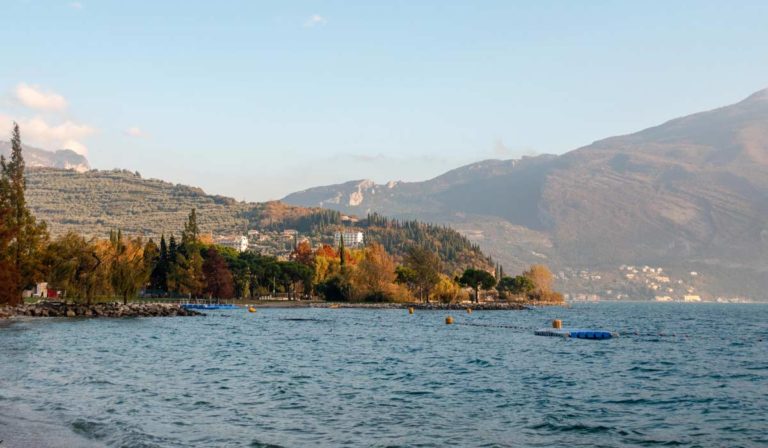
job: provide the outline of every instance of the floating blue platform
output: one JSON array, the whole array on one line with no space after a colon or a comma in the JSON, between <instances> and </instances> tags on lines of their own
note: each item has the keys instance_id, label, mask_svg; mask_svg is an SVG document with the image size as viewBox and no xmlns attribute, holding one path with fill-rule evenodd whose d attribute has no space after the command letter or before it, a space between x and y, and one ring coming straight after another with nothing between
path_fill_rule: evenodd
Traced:
<instances>
[{"instance_id":1,"label":"floating blue platform","mask_svg":"<svg viewBox=\"0 0 768 448\"><path fill-rule=\"evenodd\" d=\"M534 330L534 335L545 336L549 336L566 337L582 339L592 339L597 340L610 339L619 335L617 334L606 330L586 329L571 329L565 328L561 329L547 328Z\"/></svg>"},{"instance_id":2,"label":"floating blue platform","mask_svg":"<svg viewBox=\"0 0 768 448\"><path fill-rule=\"evenodd\" d=\"M199 310L226 310L239 309L238 305L226 304L182 304L181 306L186 309Z\"/></svg>"}]
</instances>

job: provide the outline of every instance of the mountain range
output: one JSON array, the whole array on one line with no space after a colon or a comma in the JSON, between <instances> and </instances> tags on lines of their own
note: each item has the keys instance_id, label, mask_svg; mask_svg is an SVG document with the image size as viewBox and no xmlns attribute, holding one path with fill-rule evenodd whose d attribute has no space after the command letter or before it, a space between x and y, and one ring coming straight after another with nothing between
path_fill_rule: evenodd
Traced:
<instances>
[{"instance_id":1,"label":"mountain range","mask_svg":"<svg viewBox=\"0 0 768 448\"><path fill-rule=\"evenodd\" d=\"M22 148L27 167L33 168L46 167L73 170L79 172L83 172L90 169L89 163L85 156L68 149L62 149L54 151L50 151L25 145ZM0 155L4 155L6 158L10 157L11 149L10 143L6 141L0 141Z\"/></svg>"},{"instance_id":2,"label":"mountain range","mask_svg":"<svg viewBox=\"0 0 768 448\"><path fill-rule=\"evenodd\" d=\"M668 282L686 286L680 294L708 296L746 296L755 299L765 298L768 285L768 88L732 105L679 118L636 133L603 139L564 154L527 157L517 160L488 160L464 166L427 181L377 183L362 179L342 184L313 188L288 195L282 200L288 204L326 207L357 215L376 212L394 217L419 219L449 225L468 236L512 272L534 262L546 262L559 272L559 279L575 291L611 296L635 279L627 269L641 266L664 269L659 281L647 280L632 290L636 294L662 297L673 289Z\"/></svg>"}]
</instances>

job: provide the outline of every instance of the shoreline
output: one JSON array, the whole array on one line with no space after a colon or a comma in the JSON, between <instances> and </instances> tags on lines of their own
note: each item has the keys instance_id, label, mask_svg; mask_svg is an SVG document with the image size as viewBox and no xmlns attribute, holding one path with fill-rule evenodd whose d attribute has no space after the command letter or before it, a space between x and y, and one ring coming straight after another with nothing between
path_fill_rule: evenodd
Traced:
<instances>
[{"instance_id":1,"label":"shoreline","mask_svg":"<svg viewBox=\"0 0 768 448\"><path fill-rule=\"evenodd\" d=\"M412 308L416 310L459 310L463 311L469 309L481 311L511 311L528 310L543 306L560 306L567 307L568 303L536 302L492 302L470 303L424 303L420 302L414 303L389 303L341 302L308 301L265 301L245 304L244 306L252 306L256 308L314 308L337 309L405 309Z\"/></svg>"},{"instance_id":2,"label":"shoreline","mask_svg":"<svg viewBox=\"0 0 768 448\"><path fill-rule=\"evenodd\" d=\"M185 307L178 303L156 302L131 302L126 305L114 302L88 305L78 304L68 304L57 302L43 302L34 304L24 304L0 307L0 320L23 317L28 318L54 317L65 318L110 318L133 317L171 317L204 316L205 314ZM281 301L259 301L251 302L238 300L231 303L245 310L249 307L268 309L313 308L330 309L360 309L377 310L408 309L434 311L463 311L469 309L476 311L515 311L528 310L540 307L568 307L568 303L538 302L492 302L470 303L383 303L349 302L330 302L309 300Z\"/></svg>"},{"instance_id":3,"label":"shoreline","mask_svg":"<svg viewBox=\"0 0 768 448\"><path fill-rule=\"evenodd\" d=\"M164 303L145 303L135 302L124 305L120 303L98 303L89 305L77 304L67 304L59 302L44 302L42 303L0 307L0 319L9 319L17 317L31 317L35 318L46 317L73 318L110 318L133 317L156 317L199 316L204 314L194 310L189 310L178 304Z\"/></svg>"}]
</instances>

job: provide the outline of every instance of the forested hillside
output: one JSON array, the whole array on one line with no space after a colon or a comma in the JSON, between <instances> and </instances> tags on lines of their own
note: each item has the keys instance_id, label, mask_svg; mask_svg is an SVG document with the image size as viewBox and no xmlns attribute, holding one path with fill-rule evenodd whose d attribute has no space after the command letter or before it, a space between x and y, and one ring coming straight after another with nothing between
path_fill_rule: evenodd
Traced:
<instances>
[{"instance_id":1,"label":"forested hillside","mask_svg":"<svg viewBox=\"0 0 768 448\"><path fill-rule=\"evenodd\" d=\"M341 214L336 211L287 205L280 202L254 203L241 202L227 197L206 194L202 189L153 179L143 179L139 173L122 170L78 172L46 168L28 169L27 178L27 196L30 207L35 216L47 222L52 235L60 235L73 230L87 237L106 237L112 229L121 229L125 234L157 237L162 234L170 235L182 228L192 207L196 209L201 233L218 235L242 234L251 229L279 231L293 229L317 242L330 242L334 231L351 224L342 222ZM440 255L446 272L454 272L470 266L491 270L493 263L478 248L452 229L413 221L395 221L376 215L361 218L352 227L365 231L367 241L382 243L389 252L397 257L402 256L408 248L415 245L428 247Z\"/></svg>"}]
</instances>

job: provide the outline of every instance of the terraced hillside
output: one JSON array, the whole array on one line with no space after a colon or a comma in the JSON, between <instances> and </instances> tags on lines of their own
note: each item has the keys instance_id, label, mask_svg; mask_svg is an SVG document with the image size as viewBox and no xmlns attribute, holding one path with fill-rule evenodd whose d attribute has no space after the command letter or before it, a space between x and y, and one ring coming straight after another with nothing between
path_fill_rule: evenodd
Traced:
<instances>
[{"instance_id":1,"label":"terraced hillside","mask_svg":"<svg viewBox=\"0 0 768 448\"><path fill-rule=\"evenodd\" d=\"M315 207L290 206L280 202L252 203L237 201L231 198L206 194L202 189L153 179L144 179L137 173L124 170L78 172L48 168L29 169L27 176L27 199L34 214L48 223L52 235L56 236L72 230L89 237L104 237L113 229L120 229L125 233L150 237L180 232L191 209L196 208L201 232L218 235L243 234L249 229L277 231L294 228L315 242L330 242L334 231L343 225L340 213ZM418 244L430 246L441 255L448 273L470 266L492 269L492 261L467 239L452 229L418 222L396 222L377 217L364 218L354 225L364 231L370 241L381 242L394 256L402 255L409 246Z\"/></svg>"}]
</instances>

